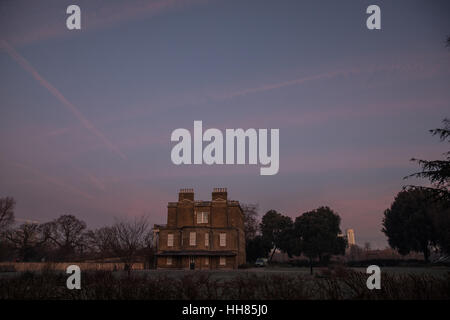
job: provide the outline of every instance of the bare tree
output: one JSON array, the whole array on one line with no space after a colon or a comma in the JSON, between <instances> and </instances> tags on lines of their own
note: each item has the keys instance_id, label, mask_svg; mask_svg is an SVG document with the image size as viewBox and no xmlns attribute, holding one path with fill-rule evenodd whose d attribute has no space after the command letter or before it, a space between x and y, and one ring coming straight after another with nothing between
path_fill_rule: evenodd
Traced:
<instances>
[{"instance_id":1,"label":"bare tree","mask_svg":"<svg viewBox=\"0 0 450 320\"><path fill-rule=\"evenodd\" d=\"M95 254L99 256L102 260L112 254L111 249L111 245L113 238L113 227L103 227L93 230L89 230L86 234L86 242L89 249Z\"/></svg>"},{"instance_id":2,"label":"bare tree","mask_svg":"<svg viewBox=\"0 0 450 320\"><path fill-rule=\"evenodd\" d=\"M113 253L118 257L119 257L124 264L124 269L130 274L133 265L140 251L148 247L151 243L152 231L147 217L143 216L130 221L118 221L111 227L112 233L110 247Z\"/></svg>"},{"instance_id":3,"label":"bare tree","mask_svg":"<svg viewBox=\"0 0 450 320\"><path fill-rule=\"evenodd\" d=\"M60 259L71 257L77 250L82 251L85 245L84 231L86 228L86 223L71 215L63 215L51 222L50 222L44 226L48 231L48 238L59 248L58 257Z\"/></svg>"},{"instance_id":4,"label":"bare tree","mask_svg":"<svg viewBox=\"0 0 450 320\"><path fill-rule=\"evenodd\" d=\"M243 211L244 215L244 227L245 237L246 241L248 241L255 238L259 231L258 210L258 205L256 204L241 204L241 207Z\"/></svg>"},{"instance_id":5,"label":"bare tree","mask_svg":"<svg viewBox=\"0 0 450 320\"><path fill-rule=\"evenodd\" d=\"M0 198L0 232L6 230L14 221L14 214L15 200L11 197L6 197L4 198Z\"/></svg>"},{"instance_id":6,"label":"bare tree","mask_svg":"<svg viewBox=\"0 0 450 320\"><path fill-rule=\"evenodd\" d=\"M17 251L18 255L22 261L30 261L37 256L38 252L47 241L48 239L48 234L44 230L42 225L36 224L30 224L26 223L21 225L17 228L13 230L9 230L4 233L5 238L10 245Z\"/></svg>"}]
</instances>

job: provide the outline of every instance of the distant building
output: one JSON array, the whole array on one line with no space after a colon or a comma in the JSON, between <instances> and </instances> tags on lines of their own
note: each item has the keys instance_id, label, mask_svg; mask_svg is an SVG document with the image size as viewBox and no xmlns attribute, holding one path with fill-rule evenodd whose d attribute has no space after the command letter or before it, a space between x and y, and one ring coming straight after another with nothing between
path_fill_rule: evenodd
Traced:
<instances>
[{"instance_id":1,"label":"distant building","mask_svg":"<svg viewBox=\"0 0 450 320\"><path fill-rule=\"evenodd\" d=\"M157 268L196 269L206 269L237 268L239 264L244 264L246 259L245 249L244 216L242 209L238 201L227 200L227 190L223 188L215 188L212 193L212 201L194 201L194 189L180 189L178 202L168 202L168 212L167 225L155 225L154 229L157 252Z\"/></svg>"},{"instance_id":2,"label":"distant building","mask_svg":"<svg viewBox=\"0 0 450 320\"><path fill-rule=\"evenodd\" d=\"M356 245L355 238L355 234L353 229L347 229L346 231L348 244L349 246Z\"/></svg>"}]
</instances>

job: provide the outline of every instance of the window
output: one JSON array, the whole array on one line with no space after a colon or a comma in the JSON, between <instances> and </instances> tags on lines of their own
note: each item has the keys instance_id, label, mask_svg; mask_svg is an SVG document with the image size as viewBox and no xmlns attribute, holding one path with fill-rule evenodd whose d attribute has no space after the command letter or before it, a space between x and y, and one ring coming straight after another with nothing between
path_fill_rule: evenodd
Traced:
<instances>
[{"instance_id":1,"label":"window","mask_svg":"<svg viewBox=\"0 0 450 320\"><path fill-rule=\"evenodd\" d=\"M168 234L167 242L167 246L169 247L173 247L174 235L172 234Z\"/></svg>"},{"instance_id":2,"label":"window","mask_svg":"<svg viewBox=\"0 0 450 320\"><path fill-rule=\"evenodd\" d=\"M209 265L209 257L205 257L205 265Z\"/></svg>"},{"instance_id":3,"label":"window","mask_svg":"<svg viewBox=\"0 0 450 320\"><path fill-rule=\"evenodd\" d=\"M208 212L197 212L197 224L206 223L208 223Z\"/></svg>"},{"instance_id":4,"label":"window","mask_svg":"<svg viewBox=\"0 0 450 320\"><path fill-rule=\"evenodd\" d=\"M219 262L220 265L222 266L226 265L226 257L221 256Z\"/></svg>"},{"instance_id":5,"label":"window","mask_svg":"<svg viewBox=\"0 0 450 320\"><path fill-rule=\"evenodd\" d=\"M194 232L190 232L190 241L189 239L190 246L195 246L196 244L196 233Z\"/></svg>"},{"instance_id":6,"label":"window","mask_svg":"<svg viewBox=\"0 0 450 320\"><path fill-rule=\"evenodd\" d=\"M205 233L205 247L209 247L209 233Z\"/></svg>"},{"instance_id":7,"label":"window","mask_svg":"<svg viewBox=\"0 0 450 320\"><path fill-rule=\"evenodd\" d=\"M167 258L166 256L166 261L167 265L172 265L172 258L173 257L169 256Z\"/></svg>"},{"instance_id":8,"label":"window","mask_svg":"<svg viewBox=\"0 0 450 320\"><path fill-rule=\"evenodd\" d=\"M220 233L220 240L219 238L220 242L219 240L220 244L218 244L222 247L226 246L226 233Z\"/></svg>"}]
</instances>

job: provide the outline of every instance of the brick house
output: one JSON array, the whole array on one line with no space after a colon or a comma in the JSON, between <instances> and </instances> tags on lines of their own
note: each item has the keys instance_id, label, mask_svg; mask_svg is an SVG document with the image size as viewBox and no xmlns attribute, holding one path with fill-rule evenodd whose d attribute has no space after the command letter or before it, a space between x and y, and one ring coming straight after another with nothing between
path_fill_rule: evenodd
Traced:
<instances>
[{"instance_id":1,"label":"brick house","mask_svg":"<svg viewBox=\"0 0 450 320\"><path fill-rule=\"evenodd\" d=\"M227 200L227 190L223 188L214 188L211 201L194 201L194 189L180 189L178 202L168 202L168 216L166 225L155 225L154 229L157 252L157 268L188 269L225 269L236 268L241 264L245 264L245 256L244 216L239 201Z\"/></svg>"}]
</instances>

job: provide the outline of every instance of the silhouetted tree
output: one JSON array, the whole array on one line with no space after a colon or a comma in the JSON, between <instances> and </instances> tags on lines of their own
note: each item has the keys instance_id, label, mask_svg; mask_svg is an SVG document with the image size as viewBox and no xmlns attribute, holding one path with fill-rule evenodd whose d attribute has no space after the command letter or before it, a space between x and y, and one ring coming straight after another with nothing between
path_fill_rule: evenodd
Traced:
<instances>
[{"instance_id":1,"label":"silhouetted tree","mask_svg":"<svg viewBox=\"0 0 450 320\"><path fill-rule=\"evenodd\" d=\"M148 227L148 230L143 242L143 247L140 251L140 252L145 259L146 262L149 268L153 268L156 267L156 249L154 246L153 229L150 227Z\"/></svg>"},{"instance_id":2,"label":"silhouetted tree","mask_svg":"<svg viewBox=\"0 0 450 320\"><path fill-rule=\"evenodd\" d=\"M143 216L130 221L117 221L111 228L112 232L110 242L110 247L113 253L123 261L124 265L124 269L130 274L133 265L139 252L148 247L151 246L152 232L147 217Z\"/></svg>"},{"instance_id":3,"label":"silhouetted tree","mask_svg":"<svg viewBox=\"0 0 450 320\"><path fill-rule=\"evenodd\" d=\"M113 234L113 228L106 226L93 230L87 231L85 235L85 239L87 246L91 252L100 257L100 259L104 259L112 255L111 245Z\"/></svg>"},{"instance_id":4,"label":"silhouetted tree","mask_svg":"<svg viewBox=\"0 0 450 320\"><path fill-rule=\"evenodd\" d=\"M439 200L444 200L448 203L450 203L450 189L449 191L450 183L450 151L443 154L445 158L442 160L431 160L433 161L412 158L411 161L417 162L422 167L422 171L412 174L404 178L414 177L430 179L429 180L434 187L412 186L405 186L405 189L425 189L431 191L430 196ZM439 136L440 140L450 142L450 120L446 118L443 121L443 128L433 129L429 130L433 136ZM446 42L446 46L450 48L450 36L447 36Z\"/></svg>"},{"instance_id":5,"label":"silhouetted tree","mask_svg":"<svg viewBox=\"0 0 450 320\"><path fill-rule=\"evenodd\" d=\"M72 215L63 215L53 221L48 223L43 226L47 231L48 237L58 248L57 257L58 260L63 260L72 257L78 250L81 254L85 245L85 235L86 223Z\"/></svg>"},{"instance_id":6,"label":"silhouetted tree","mask_svg":"<svg viewBox=\"0 0 450 320\"><path fill-rule=\"evenodd\" d=\"M258 220L258 204L240 204L244 214L244 226L246 249L246 260L249 262L254 262L257 258L262 257L267 257L268 254L271 248L270 242L264 240L264 239L260 234L260 223Z\"/></svg>"},{"instance_id":7,"label":"silhouetted tree","mask_svg":"<svg viewBox=\"0 0 450 320\"><path fill-rule=\"evenodd\" d=\"M417 162L421 166L422 170L421 171L405 177L405 179L410 177L425 178L431 181L432 187L414 186L406 186L405 189L425 189L432 192L426 193L434 199L449 201L450 199L450 151L443 154L445 158L442 160L425 160L412 158L411 161ZM450 142L450 119L444 119L443 121L444 127L430 130L433 136L435 135L439 136L440 140Z\"/></svg>"},{"instance_id":8,"label":"silhouetted tree","mask_svg":"<svg viewBox=\"0 0 450 320\"><path fill-rule=\"evenodd\" d=\"M5 232L5 238L9 243L15 250L18 256L21 261L31 261L39 259L43 252L42 251L43 246L45 245L48 239L48 234L43 230L43 226L38 224L32 224L24 223L26 224L21 224L18 228Z\"/></svg>"},{"instance_id":9,"label":"silhouetted tree","mask_svg":"<svg viewBox=\"0 0 450 320\"><path fill-rule=\"evenodd\" d=\"M430 248L438 243L438 234L436 226L433 219L442 213L443 207L440 202L435 201L432 196L433 191L428 189L411 189L406 191L402 191L398 193L394 201L389 209L385 210L384 214L382 231L387 235L389 244L392 248L397 249L400 254L405 255L412 251L421 252L423 253L425 261L429 262Z\"/></svg>"},{"instance_id":10,"label":"silhouetted tree","mask_svg":"<svg viewBox=\"0 0 450 320\"><path fill-rule=\"evenodd\" d=\"M267 257L269 253L272 248L272 244L266 240L264 239L262 235L258 235L253 238L246 241L246 258L248 262L253 262L257 260L255 259L262 258L267 258Z\"/></svg>"},{"instance_id":11,"label":"silhouetted tree","mask_svg":"<svg viewBox=\"0 0 450 320\"><path fill-rule=\"evenodd\" d=\"M432 219L434 227L436 231L436 240L438 247L442 253L450 254L450 205L448 204L446 205L440 205L438 211L434 210L432 213Z\"/></svg>"},{"instance_id":12,"label":"silhouetted tree","mask_svg":"<svg viewBox=\"0 0 450 320\"><path fill-rule=\"evenodd\" d=\"M283 215L274 210L269 210L263 217L260 226L263 242L271 244L272 252L269 261L271 261L276 250L278 249L291 255L290 251L292 243L292 232L293 222L291 218Z\"/></svg>"},{"instance_id":13,"label":"silhouetted tree","mask_svg":"<svg viewBox=\"0 0 450 320\"><path fill-rule=\"evenodd\" d=\"M256 204L241 204L241 207L243 211L244 215L244 227L245 237L246 241L255 238L259 231L258 210L258 205Z\"/></svg>"},{"instance_id":14,"label":"silhouetted tree","mask_svg":"<svg viewBox=\"0 0 450 320\"><path fill-rule=\"evenodd\" d=\"M0 232L5 231L8 227L14 223L14 214L15 200L11 197L6 197L4 198L0 198Z\"/></svg>"},{"instance_id":15,"label":"silhouetted tree","mask_svg":"<svg viewBox=\"0 0 450 320\"><path fill-rule=\"evenodd\" d=\"M294 229L296 254L303 253L310 261L310 273L313 274L313 259L318 258L320 262L321 260L330 258L328 257L335 254L344 254L347 243L344 237L340 237L339 234L341 233L340 226L341 219L335 212L328 207L320 207L312 211L303 213L302 215L296 218L294 225Z\"/></svg>"}]
</instances>

